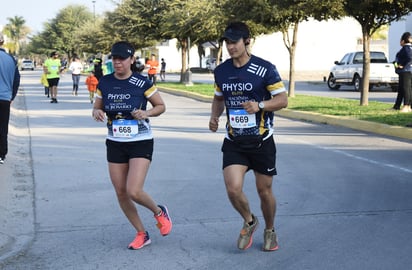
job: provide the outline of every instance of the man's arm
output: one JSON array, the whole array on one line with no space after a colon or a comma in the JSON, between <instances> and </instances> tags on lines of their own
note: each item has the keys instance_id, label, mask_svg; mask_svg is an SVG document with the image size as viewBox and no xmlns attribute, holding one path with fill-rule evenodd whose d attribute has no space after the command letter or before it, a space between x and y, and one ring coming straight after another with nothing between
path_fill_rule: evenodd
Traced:
<instances>
[{"instance_id":1,"label":"man's arm","mask_svg":"<svg viewBox=\"0 0 412 270\"><path fill-rule=\"evenodd\" d=\"M20 77L21 77L17 66L16 66L14 78L13 83L12 97L11 100L15 100L14 99L16 96L19 88L20 82Z\"/></svg>"},{"instance_id":2,"label":"man's arm","mask_svg":"<svg viewBox=\"0 0 412 270\"><path fill-rule=\"evenodd\" d=\"M286 108L288 105L288 99L287 94L286 92L282 92L274 96L269 100L262 101L262 102L264 106L263 111L271 111L271 112L280 110L281 109ZM243 108L250 114L256 113L260 110L259 106L259 102L253 101L248 101L243 103L242 104Z\"/></svg>"},{"instance_id":3,"label":"man's arm","mask_svg":"<svg viewBox=\"0 0 412 270\"><path fill-rule=\"evenodd\" d=\"M216 132L218 128L219 117L220 117L223 112L225 107L224 104L224 100L223 96L217 96L215 95L213 99L211 110L211 116L209 122L209 128L212 132Z\"/></svg>"},{"instance_id":4,"label":"man's arm","mask_svg":"<svg viewBox=\"0 0 412 270\"><path fill-rule=\"evenodd\" d=\"M287 94L286 92L282 92L272 97L272 99L265 101L263 101L264 105L264 111L277 111L287 107L288 105L288 99Z\"/></svg>"}]
</instances>

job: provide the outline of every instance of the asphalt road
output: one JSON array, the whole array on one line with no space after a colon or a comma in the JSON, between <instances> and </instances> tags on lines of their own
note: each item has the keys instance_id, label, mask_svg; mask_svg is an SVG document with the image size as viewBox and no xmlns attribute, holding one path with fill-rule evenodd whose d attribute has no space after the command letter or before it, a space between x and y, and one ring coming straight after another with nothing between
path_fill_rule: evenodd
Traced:
<instances>
[{"instance_id":1,"label":"asphalt road","mask_svg":"<svg viewBox=\"0 0 412 270\"><path fill-rule=\"evenodd\" d=\"M225 269L408 269L412 263L412 225L412 145L410 141L381 136L333 126L299 121L278 117L276 121L277 165L279 175L275 177L274 190L278 203L276 223L280 247L279 251L268 253L261 251L263 226L257 229L252 247L246 251L240 251L235 247L242 221L227 199L222 179L220 146L224 135L222 126L216 134L207 130L210 104L183 97L161 93L167 105L166 113L152 120L155 137L155 154L145 187L155 200L168 206L175 226L168 237L160 237L151 213L139 207L141 214L152 239L152 244L136 252L126 248L135 233L119 209L108 175L105 157L105 126L91 119L91 106L83 84L78 97L71 96L71 75L64 75L60 85L59 104L51 104L45 97L36 72L23 72L22 90L13 106L13 126L10 137L12 150L5 164L0 167L1 182L0 201L9 198L0 210L1 230L0 236L7 236L9 241L0 248L0 270L31 269ZM253 211L263 221L252 175L248 173L245 188Z\"/></svg>"}]
</instances>

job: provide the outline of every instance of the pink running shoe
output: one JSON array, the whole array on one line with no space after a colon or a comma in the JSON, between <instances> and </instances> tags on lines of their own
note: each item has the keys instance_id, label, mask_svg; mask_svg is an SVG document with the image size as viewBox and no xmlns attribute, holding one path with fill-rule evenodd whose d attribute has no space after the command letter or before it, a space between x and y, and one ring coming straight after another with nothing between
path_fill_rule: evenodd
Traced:
<instances>
[{"instance_id":1,"label":"pink running shoe","mask_svg":"<svg viewBox=\"0 0 412 270\"><path fill-rule=\"evenodd\" d=\"M148 233L147 231L145 232L138 232L136 235L135 239L129 244L128 248L134 250L140 249L147 245L151 244L151 241Z\"/></svg>"},{"instance_id":2,"label":"pink running shoe","mask_svg":"<svg viewBox=\"0 0 412 270\"><path fill-rule=\"evenodd\" d=\"M167 207L162 205L158 205L161 210L161 211L160 215L156 215L154 216L157 221L157 226L159 229L162 236L165 236L169 234L172 228L172 222L170 217L168 211Z\"/></svg>"}]
</instances>

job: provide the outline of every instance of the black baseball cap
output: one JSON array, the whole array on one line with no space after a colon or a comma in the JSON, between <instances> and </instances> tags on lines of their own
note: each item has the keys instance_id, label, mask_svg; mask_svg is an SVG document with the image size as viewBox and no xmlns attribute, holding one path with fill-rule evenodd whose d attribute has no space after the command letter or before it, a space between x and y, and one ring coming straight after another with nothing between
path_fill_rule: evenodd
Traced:
<instances>
[{"instance_id":1,"label":"black baseball cap","mask_svg":"<svg viewBox=\"0 0 412 270\"><path fill-rule=\"evenodd\" d=\"M135 51L132 45L129 43L125 41L121 41L114 44L113 45L111 49L111 53L112 57L119 57L123 59L130 58L128 57L134 56Z\"/></svg>"},{"instance_id":2,"label":"black baseball cap","mask_svg":"<svg viewBox=\"0 0 412 270\"><path fill-rule=\"evenodd\" d=\"M220 39L220 41L229 40L235 42L239 41L241 38L246 39L250 37L250 32L248 27L245 23L241 22L231 22L226 28L224 34Z\"/></svg>"}]
</instances>

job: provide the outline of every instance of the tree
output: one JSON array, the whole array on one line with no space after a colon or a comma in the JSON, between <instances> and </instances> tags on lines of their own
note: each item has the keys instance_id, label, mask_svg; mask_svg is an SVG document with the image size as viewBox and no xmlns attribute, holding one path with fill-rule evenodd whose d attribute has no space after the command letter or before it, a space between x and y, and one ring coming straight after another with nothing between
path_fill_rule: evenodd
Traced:
<instances>
[{"instance_id":1,"label":"tree","mask_svg":"<svg viewBox=\"0 0 412 270\"><path fill-rule=\"evenodd\" d=\"M273 16L270 21L269 25L274 29L276 29L282 32L283 42L289 53L289 82L288 97L295 97L295 55L298 42L297 37L299 25L301 22L306 21L312 18L319 21L338 18L343 16L343 8L341 0L332 0L328 1L318 0L309 1L291 0L282 0L278 1L271 1L272 5L272 10Z\"/></svg>"},{"instance_id":2,"label":"tree","mask_svg":"<svg viewBox=\"0 0 412 270\"><path fill-rule=\"evenodd\" d=\"M300 22L313 18L317 20L325 20L331 18L338 18L343 15L343 11L342 0L332 0L328 1L318 0L307 1L295 0L256 0L254 1L242 0L235 6L228 0L226 7L234 19L238 20L242 20L248 23L251 28L252 35L256 36L260 34L266 34L281 31L283 38L283 42L289 53L289 85L288 94L290 98L295 96L294 90L295 82L294 76L295 68L295 54L298 42L297 37ZM247 10L250 12L243 12Z\"/></svg>"},{"instance_id":3,"label":"tree","mask_svg":"<svg viewBox=\"0 0 412 270\"><path fill-rule=\"evenodd\" d=\"M71 59L75 55L79 55L80 53L78 50L79 45L79 41L78 37L80 33L78 29L81 29L83 25L87 24L91 24L93 21L93 15L85 6L81 5L70 5L65 8L61 9L57 15L52 21L52 39L54 46L57 50L65 52L68 58Z\"/></svg>"},{"instance_id":4,"label":"tree","mask_svg":"<svg viewBox=\"0 0 412 270\"><path fill-rule=\"evenodd\" d=\"M181 76L180 82L185 82L185 72L188 71L189 58L187 53L193 44L199 44L211 40L216 40L219 34L217 26L219 23L217 16L221 13L218 4L219 0L200 0L196 1L176 0L163 1L166 6L159 14L160 38L165 39L177 38L179 44L178 45L181 50L181 59L182 63Z\"/></svg>"},{"instance_id":5,"label":"tree","mask_svg":"<svg viewBox=\"0 0 412 270\"><path fill-rule=\"evenodd\" d=\"M111 32L110 23L107 23L107 19L104 17L102 18L96 18L93 22L89 22L78 29L77 42L78 40L78 50L90 56L95 56L100 54L104 54L109 51L112 45L114 40L117 40L117 35L114 34L114 32Z\"/></svg>"},{"instance_id":6,"label":"tree","mask_svg":"<svg viewBox=\"0 0 412 270\"><path fill-rule=\"evenodd\" d=\"M370 67L370 44L371 36L382 26L390 24L391 22L400 20L403 16L408 15L412 10L412 0L347 0L345 3L344 8L348 16L350 16L357 20L361 26L362 30L363 46L364 58L362 80L360 106L368 106L369 81Z\"/></svg>"},{"instance_id":7,"label":"tree","mask_svg":"<svg viewBox=\"0 0 412 270\"><path fill-rule=\"evenodd\" d=\"M56 17L43 24L44 30L40 33L32 37L31 41L30 48L35 53L48 55L52 51L57 51L64 52L70 60L75 55L81 55L83 46L81 46L79 37L84 25L90 25L93 21L93 15L85 6L79 5L70 5L65 8L61 9L56 16Z\"/></svg>"},{"instance_id":8,"label":"tree","mask_svg":"<svg viewBox=\"0 0 412 270\"><path fill-rule=\"evenodd\" d=\"M106 18L103 24L105 29L110 29L110 41L122 39L126 39L130 42L137 48L146 48L154 45L159 41L172 39L176 38L178 42L177 49L181 49L181 60L182 64L181 75L181 82L183 82L184 75L188 68L188 64L189 58L187 53L189 48L193 45L199 45L207 41L218 39L220 33L218 25L221 22L219 14L220 14L219 1L215 0L200 0L196 1L176 0L125 0L118 5L115 11L108 13ZM198 54L202 54L201 48Z\"/></svg>"},{"instance_id":9,"label":"tree","mask_svg":"<svg viewBox=\"0 0 412 270\"><path fill-rule=\"evenodd\" d=\"M164 5L160 5L158 0L125 0L120 3L114 11L106 14L106 17L103 23L103 32L107 34L106 38L112 43L115 41L126 40L132 44L137 49L153 46L155 44L159 31L158 12Z\"/></svg>"},{"instance_id":10,"label":"tree","mask_svg":"<svg viewBox=\"0 0 412 270\"><path fill-rule=\"evenodd\" d=\"M64 51L69 57L75 53L78 54L94 50L102 52L108 51L113 43L120 40L128 40L137 49L149 48L157 42L176 38L178 42L177 48L182 51L182 75L188 68L187 64L189 60L187 52L192 45L199 45L209 41L215 41L220 37L227 22L221 19L223 17L221 1L217 0L201 0L197 1L175 0L125 0L119 1L115 10L106 13L98 20L80 20L84 23L79 26L77 19L87 10L84 6L74 14L71 6L61 10L56 17L43 25L45 30L31 39L30 49L38 53L48 53L52 50ZM77 32L74 36L69 24L76 25ZM201 48L198 54L202 54Z\"/></svg>"},{"instance_id":11,"label":"tree","mask_svg":"<svg viewBox=\"0 0 412 270\"><path fill-rule=\"evenodd\" d=\"M25 39L27 35L30 31L28 27L25 26L25 21L23 17L19 16L13 16L15 17L10 17L6 19L10 22L5 25L4 29L5 33L9 36L11 40L11 44L8 45L9 52L15 55L19 55L20 42L24 39Z\"/></svg>"}]
</instances>

